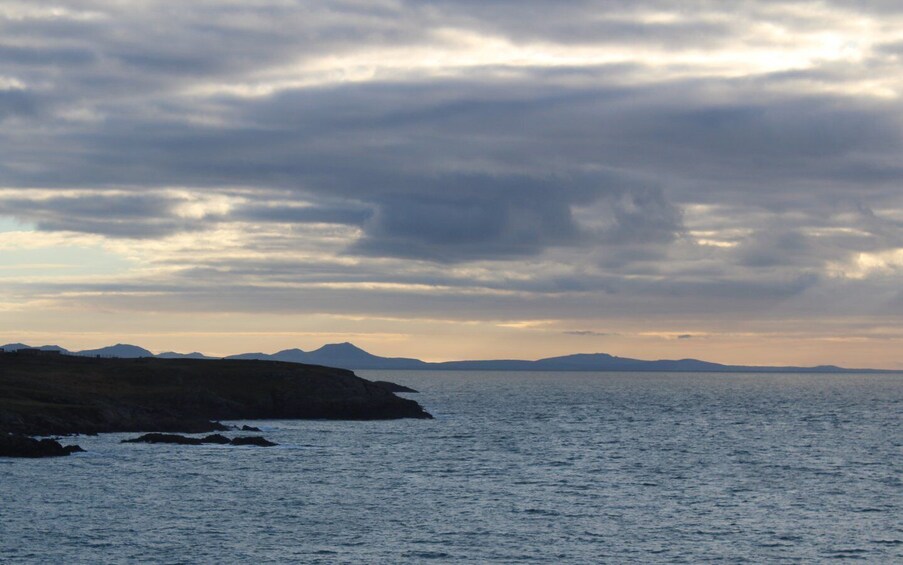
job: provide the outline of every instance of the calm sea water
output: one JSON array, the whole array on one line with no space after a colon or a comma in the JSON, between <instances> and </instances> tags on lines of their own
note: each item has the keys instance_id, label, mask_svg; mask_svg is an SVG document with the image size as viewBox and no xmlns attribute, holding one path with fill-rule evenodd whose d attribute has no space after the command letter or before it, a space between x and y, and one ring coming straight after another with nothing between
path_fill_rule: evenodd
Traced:
<instances>
[{"instance_id":1,"label":"calm sea water","mask_svg":"<svg viewBox=\"0 0 903 565\"><path fill-rule=\"evenodd\" d=\"M420 389L419 401L437 417L434 421L355 422L264 422L265 436L281 444L278 448L121 445L118 441L133 434L77 439L89 453L50 461L0 460L0 563L348 563L475 562L668 563L858 560L875 563L903 562L903 375L824 375L405 372L371 372L363 376L385 378Z\"/></svg>"}]
</instances>

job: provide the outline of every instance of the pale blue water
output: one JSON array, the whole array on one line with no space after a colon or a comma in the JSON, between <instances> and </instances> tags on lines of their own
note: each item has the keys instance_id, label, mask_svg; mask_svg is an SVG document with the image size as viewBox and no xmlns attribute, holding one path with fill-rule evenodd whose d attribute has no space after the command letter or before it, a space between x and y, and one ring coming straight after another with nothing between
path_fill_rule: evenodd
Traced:
<instances>
[{"instance_id":1,"label":"pale blue water","mask_svg":"<svg viewBox=\"0 0 903 565\"><path fill-rule=\"evenodd\" d=\"M362 375L389 379L420 389L417 399L438 418L433 421L355 422L265 422L266 437L282 444L280 448L151 446L117 443L133 434L77 439L90 453L53 460L0 460L0 563L414 563L418 562L587 563L814 562L841 559L903 564L903 375L828 375L372 372Z\"/></svg>"}]
</instances>

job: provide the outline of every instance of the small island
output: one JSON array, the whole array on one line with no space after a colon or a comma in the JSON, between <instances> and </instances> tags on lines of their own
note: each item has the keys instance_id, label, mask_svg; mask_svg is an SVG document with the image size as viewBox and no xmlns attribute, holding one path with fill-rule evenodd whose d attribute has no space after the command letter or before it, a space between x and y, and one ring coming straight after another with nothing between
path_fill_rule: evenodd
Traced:
<instances>
[{"instance_id":1,"label":"small island","mask_svg":"<svg viewBox=\"0 0 903 565\"><path fill-rule=\"evenodd\" d=\"M75 445L64 447L54 440L38 440L30 437L125 432L203 433L227 430L220 420L295 419L381 420L405 418L429 419L433 417L415 401L396 396L387 384L370 382L347 370L320 366L272 361L139 358L134 359L79 357L50 352L0 352L0 455L32 457L66 455L77 450Z\"/></svg>"}]
</instances>

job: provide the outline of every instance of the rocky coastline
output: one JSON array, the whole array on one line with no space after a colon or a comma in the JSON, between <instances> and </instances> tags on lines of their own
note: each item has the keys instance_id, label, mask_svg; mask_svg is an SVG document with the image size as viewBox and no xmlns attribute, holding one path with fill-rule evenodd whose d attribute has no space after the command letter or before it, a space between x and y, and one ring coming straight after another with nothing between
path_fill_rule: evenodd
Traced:
<instances>
[{"instance_id":1,"label":"rocky coastline","mask_svg":"<svg viewBox=\"0 0 903 565\"><path fill-rule=\"evenodd\" d=\"M0 456L50 456L71 454L77 446L64 447L53 439L37 440L32 436L61 436L112 432L207 433L229 430L220 420L298 419L380 420L406 418L428 419L432 417L416 401L396 396L386 384L367 381L344 369L272 361L168 359L150 358L128 359L79 357L57 354L0 353Z\"/></svg>"}]
</instances>

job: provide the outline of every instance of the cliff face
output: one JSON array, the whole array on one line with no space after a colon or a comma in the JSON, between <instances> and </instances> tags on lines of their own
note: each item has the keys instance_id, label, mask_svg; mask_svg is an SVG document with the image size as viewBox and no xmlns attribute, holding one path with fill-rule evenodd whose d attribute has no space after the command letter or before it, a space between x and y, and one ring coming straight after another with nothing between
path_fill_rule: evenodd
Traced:
<instances>
[{"instance_id":1,"label":"cliff face","mask_svg":"<svg viewBox=\"0 0 903 565\"><path fill-rule=\"evenodd\" d=\"M241 419L337 419L368 420L406 418L431 418L417 402L396 396L385 388L358 377L348 370L270 361L167 359L105 359L55 355L26 355L7 353L0 355L0 432L39 435L125 431L146 431L199 432L219 429L214 420Z\"/></svg>"}]
</instances>

